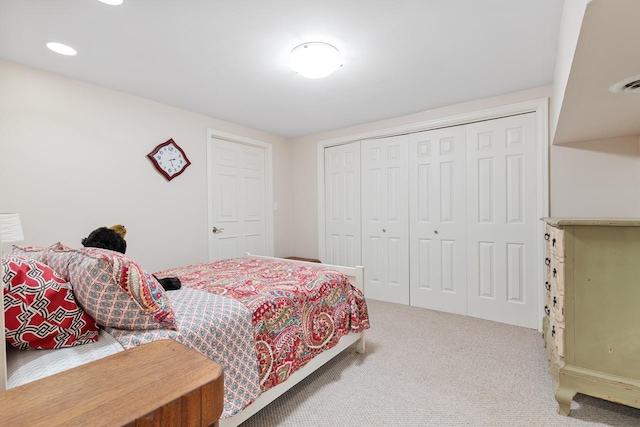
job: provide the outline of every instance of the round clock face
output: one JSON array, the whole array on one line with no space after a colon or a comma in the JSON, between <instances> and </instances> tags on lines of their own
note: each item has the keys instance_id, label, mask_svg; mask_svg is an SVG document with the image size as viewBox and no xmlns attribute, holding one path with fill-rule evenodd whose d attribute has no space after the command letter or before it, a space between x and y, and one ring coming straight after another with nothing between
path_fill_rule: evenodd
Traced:
<instances>
[{"instance_id":1,"label":"round clock face","mask_svg":"<svg viewBox=\"0 0 640 427\"><path fill-rule=\"evenodd\" d=\"M184 156L177 150L172 146L166 146L153 156L158 162L161 168L166 171L170 175L172 175L181 169L185 164Z\"/></svg>"},{"instance_id":2,"label":"round clock face","mask_svg":"<svg viewBox=\"0 0 640 427\"><path fill-rule=\"evenodd\" d=\"M190 164L190 162L180 147L171 139L170 140L156 147L153 152L149 153L148 156L152 161L157 169L161 173L169 180L182 173Z\"/></svg>"}]
</instances>

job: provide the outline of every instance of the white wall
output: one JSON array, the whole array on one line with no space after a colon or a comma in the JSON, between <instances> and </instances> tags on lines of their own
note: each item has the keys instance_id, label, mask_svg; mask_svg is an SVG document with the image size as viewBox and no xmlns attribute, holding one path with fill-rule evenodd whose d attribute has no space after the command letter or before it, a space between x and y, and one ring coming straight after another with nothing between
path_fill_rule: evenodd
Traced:
<instances>
[{"instance_id":1,"label":"white wall","mask_svg":"<svg viewBox=\"0 0 640 427\"><path fill-rule=\"evenodd\" d=\"M287 139L126 94L6 61L0 59L0 181L1 185L0 212L20 212L27 245L47 245L60 241L73 247L79 247L81 238L97 227L121 223L129 229L127 254L151 271L208 260L206 129L211 128L273 144L274 198L280 208L274 214L275 256L290 256L290 206L289 185L290 143ZM168 183L153 167L146 156L155 146L172 137L185 151L192 164L182 175Z\"/></svg>"},{"instance_id":2,"label":"white wall","mask_svg":"<svg viewBox=\"0 0 640 427\"><path fill-rule=\"evenodd\" d=\"M587 5L593 0L564 0L556 57L554 73L554 81L553 96L551 101L550 114L550 136L552 141L555 133L560 112L573 62L574 57L583 20Z\"/></svg>"},{"instance_id":3,"label":"white wall","mask_svg":"<svg viewBox=\"0 0 640 427\"><path fill-rule=\"evenodd\" d=\"M547 97L551 96L552 86L545 86L502 96L454 105L382 121L369 123L353 127L309 136L293 140L291 155L293 163L292 167L293 175L292 184L293 205L292 227L295 238L291 243L292 253L299 256L317 258L319 253L318 246L317 189L317 143L321 141L361 134L369 132L459 115Z\"/></svg>"},{"instance_id":4,"label":"white wall","mask_svg":"<svg viewBox=\"0 0 640 427\"><path fill-rule=\"evenodd\" d=\"M640 137L630 137L583 142L561 145L552 145L550 151L550 207L552 216L631 217L640 217Z\"/></svg>"}]
</instances>

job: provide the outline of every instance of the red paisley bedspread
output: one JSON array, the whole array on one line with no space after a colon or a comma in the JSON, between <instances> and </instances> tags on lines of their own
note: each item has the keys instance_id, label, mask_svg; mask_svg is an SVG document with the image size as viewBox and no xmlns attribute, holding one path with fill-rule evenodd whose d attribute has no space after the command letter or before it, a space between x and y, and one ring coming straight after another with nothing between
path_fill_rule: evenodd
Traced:
<instances>
[{"instance_id":1,"label":"red paisley bedspread","mask_svg":"<svg viewBox=\"0 0 640 427\"><path fill-rule=\"evenodd\" d=\"M323 268L302 266L280 261L245 258L238 258L176 268L156 273L158 277L178 276L184 286L234 298L242 303L252 312L257 355L259 362L261 389L264 391L286 380L291 374L311 360L315 355L336 345L341 337L350 332L360 332L370 327L366 303L362 292L350 284L347 278L341 273Z\"/></svg>"}]
</instances>

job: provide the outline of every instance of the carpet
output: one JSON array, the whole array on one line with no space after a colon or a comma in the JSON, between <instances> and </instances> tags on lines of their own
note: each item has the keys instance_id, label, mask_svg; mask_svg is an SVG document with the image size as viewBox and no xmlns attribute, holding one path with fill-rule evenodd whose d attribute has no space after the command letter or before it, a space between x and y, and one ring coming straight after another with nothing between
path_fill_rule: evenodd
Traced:
<instances>
[{"instance_id":1,"label":"carpet","mask_svg":"<svg viewBox=\"0 0 640 427\"><path fill-rule=\"evenodd\" d=\"M640 426L640 410L579 394L575 396L570 417L558 415L554 392L554 381L550 373L541 335L538 331L474 318L373 300L368 300L371 328L366 333L367 345L366 354L357 354L354 347L349 348L244 423L241 427L371 426Z\"/></svg>"}]
</instances>

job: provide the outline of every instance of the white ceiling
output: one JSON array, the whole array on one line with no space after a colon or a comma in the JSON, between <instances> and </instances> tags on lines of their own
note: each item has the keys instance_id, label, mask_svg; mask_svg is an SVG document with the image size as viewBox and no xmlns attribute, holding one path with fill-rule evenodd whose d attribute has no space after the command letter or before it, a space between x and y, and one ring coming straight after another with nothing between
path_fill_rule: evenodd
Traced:
<instances>
[{"instance_id":1,"label":"white ceiling","mask_svg":"<svg viewBox=\"0 0 640 427\"><path fill-rule=\"evenodd\" d=\"M370 122L453 104L551 84L563 0L160 0L125 0L124 6L112 7L94 0L0 0L0 57L289 138ZM306 41L325 41L333 44L344 54L344 66L326 79L309 80L295 74L286 66L290 49ZM67 58L49 51L44 44L51 40L74 46L79 55Z\"/></svg>"}]
</instances>

